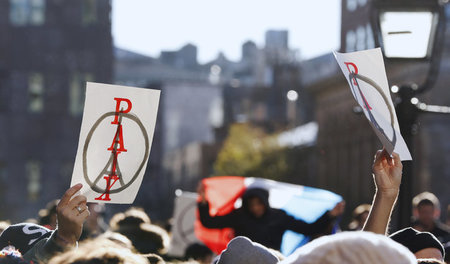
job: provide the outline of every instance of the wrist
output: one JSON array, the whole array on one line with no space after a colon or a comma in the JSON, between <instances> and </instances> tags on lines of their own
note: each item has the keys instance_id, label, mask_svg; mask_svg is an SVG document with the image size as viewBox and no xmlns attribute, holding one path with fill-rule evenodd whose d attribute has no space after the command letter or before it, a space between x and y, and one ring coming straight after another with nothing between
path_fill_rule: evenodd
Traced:
<instances>
[{"instance_id":1,"label":"wrist","mask_svg":"<svg viewBox=\"0 0 450 264\"><path fill-rule=\"evenodd\" d=\"M72 239L68 239L61 235L57 229L55 239L58 245L60 245L62 247L73 247L77 245L77 240Z\"/></svg>"},{"instance_id":2,"label":"wrist","mask_svg":"<svg viewBox=\"0 0 450 264\"><path fill-rule=\"evenodd\" d=\"M386 200L390 200L395 201L397 198L399 193L399 189L383 189L385 190L377 189L375 195L378 199L379 198Z\"/></svg>"}]
</instances>

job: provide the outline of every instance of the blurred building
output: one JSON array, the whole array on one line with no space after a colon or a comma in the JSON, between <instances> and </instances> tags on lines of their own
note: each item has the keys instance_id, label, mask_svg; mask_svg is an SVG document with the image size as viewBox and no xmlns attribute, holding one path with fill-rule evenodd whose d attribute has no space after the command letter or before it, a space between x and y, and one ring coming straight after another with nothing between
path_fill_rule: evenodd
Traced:
<instances>
[{"instance_id":1,"label":"blurred building","mask_svg":"<svg viewBox=\"0 0 450 264\"><path fill-rule=\"evenodd\" d=\"M162 51L159 58L153 58L121 49L115 48L115 82L120 84L161 90L161 95L155 134L146 174L134 205L143 206L154 220L164 220L171 217L175 190L180 189L194 191L199 179L210 174L212 163L210 159L214 159L215 155L212 150L214 139L214 123L222 123L221 104L221 88L217 85L223 80L223 73L218 60L205 65L197 64L197 48L189 44L176 51ZM225 68L228 61L222 60L221 65Z\"/></svg>"},{"instance_id":2,"label":"blurred building","mask_svg":"<svg viewBox=\"0 0 450 264\"><path fill-rule=\"evenodd\" d=\"M235 65L232 78L224 84L224 128L235 122L251 122L265 128L270 132L283 130L296 125L308 122L312 117L309 113L309 104L300 104L298 98L290 101L286 95L291 90L297 94L301 93L301 101L309 96L303 93L301 86L300 73L301 69L297 51L289 48L288 43L288 32L284 30L268 30L266 34L265 47L259 48L251 41L244 43L242 47L242 60Z\"/></svg>"},{"instance_id":3,"label":"blurred building","mask_svg":"<svg viewBox=\"0 0 450 264\"><path fill-rule=\"evenodd\" d=\"M110 14L111 6L109 0L91 0L69 1L47 0L6 0L0 2L0 132L2 136L0 140L0 197L3 202L0 206L0 218L18 221L37 215L38 210L52 199L59 198L69 186L77 147L83 107L85 81L111 82L113 57Z\"/></svg>"}]
</instances>

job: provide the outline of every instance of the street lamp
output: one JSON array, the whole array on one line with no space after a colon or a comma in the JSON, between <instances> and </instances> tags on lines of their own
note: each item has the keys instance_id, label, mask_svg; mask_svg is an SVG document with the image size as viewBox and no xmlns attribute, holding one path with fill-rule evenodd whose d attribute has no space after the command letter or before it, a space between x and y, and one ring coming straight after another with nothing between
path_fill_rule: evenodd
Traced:
<instances>
[{"instance_id":1,"label":"street lamp","mask_svg":"<svg viewBox=\"0 0 450 264\"><path fill-rule=\"evenodd\" d=\"M415 62L427 64L428 70L424 82L420 84L404 84L392 87L391 91L396 94L399 100L395 107L399 121L399 126L403 136L411 152L413 153L413 131L416 126L417 118L420 113L450 113L449 108L436 106L430 106L420 101L416 96L433 87L439 71L445 30L445 13L443 0L373 0L371 16L375 44L382 49L386 62L407 63ZM398 200L398 227L404 227L409 226L412 209L413 187L413 172L411 162L403 162L403 177Z\"/></svg>"}]
</instances>

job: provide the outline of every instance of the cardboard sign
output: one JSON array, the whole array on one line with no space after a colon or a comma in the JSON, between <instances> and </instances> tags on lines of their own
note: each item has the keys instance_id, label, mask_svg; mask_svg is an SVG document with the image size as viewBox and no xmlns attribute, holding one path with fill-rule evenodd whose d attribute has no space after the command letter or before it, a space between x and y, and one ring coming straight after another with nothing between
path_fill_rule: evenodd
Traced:
<instances>
[{"instance_id":1,"label":"cardboard sign","mask_svg":"<svg viewBox=\"0 0 450 264\"><path fill-rule=\"evenodd\" d=\"M86 97L77 154L71 184L71 186L81 182L83 186L81 193L87 197L88 202L114 203L127 204L133 203L143 179L150 152L155 126L160 95L160 91L155 90L87 82Z\"/></svg>"},{"instance_id":2,"label":"cardboard sign","mask_svg":"<svg viewBox=\"0 0 450 264\"><path fill-rule=\"evenodd\" d=\"M177 195L175 199L175 205L173 218L172 235L171 243L169 248L168 255L176 257L184 257L185 251L188 246L194 243L201 243L195 235L194 230L194 223L196 218L197 206L197 195L196 193L180 191Z\"/></svg>"},{"instance_id":3,"label":"cardboard sign","mask_svg":"<svg viewBox=\"0 0 450 264\"><path fill-rule=\"evenodd\" d=\"M401 160L411 160L412 158L405 142L401 135L394 106L391 99L381 49L374 49L344 54L342 53L334 52L335 57L341 69L349 84L352 93L354 97L363 110L365 115L384 147L391 155L393 151L399 154Z\"/></svg>"}]
</instances>

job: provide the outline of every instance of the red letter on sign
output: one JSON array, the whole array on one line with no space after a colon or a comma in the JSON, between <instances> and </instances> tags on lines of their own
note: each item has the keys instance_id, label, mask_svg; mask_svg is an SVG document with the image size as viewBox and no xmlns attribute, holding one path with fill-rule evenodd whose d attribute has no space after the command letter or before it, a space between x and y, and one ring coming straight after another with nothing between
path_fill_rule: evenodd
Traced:
<instances>
[{"instance_id":1,"label":"red letter on sign","mask_svg":"<svg viewBox=\"0 0 450 264\"><path fill-rule=\"evenodd\" d=\"M344 63L347 67L348 71L351 73L358 74L358 69L357 67L354 63L350 62L344 62ZM354 85L357 85L356 79L354 77L353 79ZM353 70L351 69L350 68L351 65L353 68Z\"/></svg>"},{"instance_id":2,"label":"red letter on sign","mask_svg":"<svg viewBox=\"0 0 450 264\"><path fill-rule=\"evenodd\" d=\"M107 150L112 151L113 151L116 143L120 146L117 150L116 150L119 155L120 153L121 152L126 152L127 150L126 148L125 150L123 138L122 126L123 125L119 124L114 137L112 144Z\"/></svg>"},{"instance_id":3,"label":"red letter on sign","mask_svg":"<svg viewBox=\"0 0 450 264\"><path fill-rule=\"evenodd\" d=\"M118 124L118 116L119 112L122 113L126 113L130 112L131 108L132 108L132 104L130 100L125 98L114 98L115 101L116 99L116 105L115 118L113 122L110 123L113 124ZM120 110L120 106L122 101L126 102L127 103L127 107L126 110Z\"/></svg>"}]
</instances>

